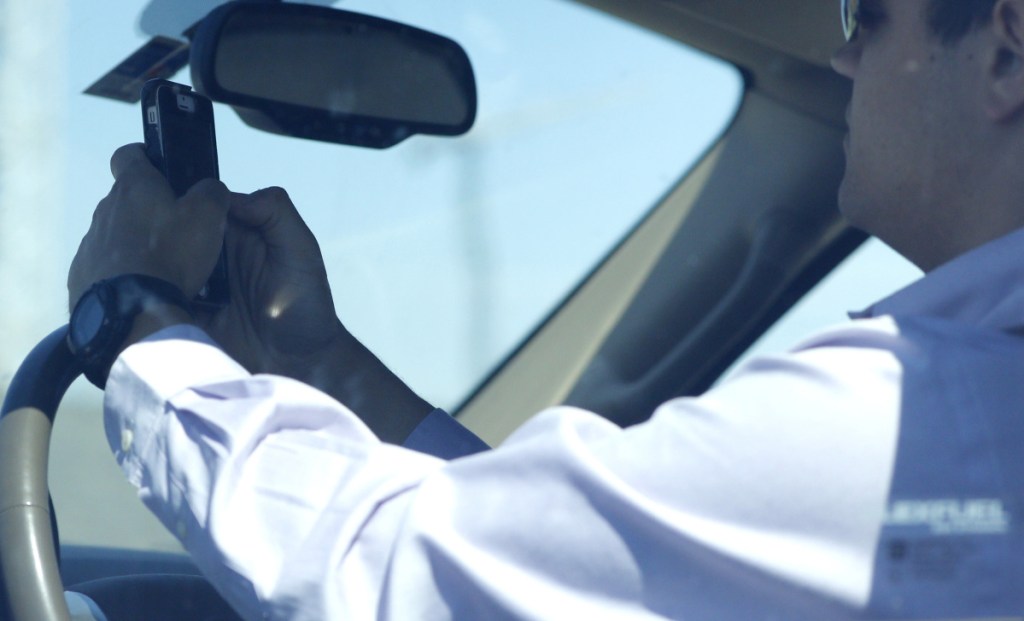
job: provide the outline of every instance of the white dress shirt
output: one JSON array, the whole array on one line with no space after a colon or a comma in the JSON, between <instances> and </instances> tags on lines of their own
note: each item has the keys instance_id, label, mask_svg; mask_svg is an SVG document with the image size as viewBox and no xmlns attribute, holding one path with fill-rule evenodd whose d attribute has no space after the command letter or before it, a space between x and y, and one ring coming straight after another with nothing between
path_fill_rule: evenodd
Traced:
<instances>
[{"instance_id":1,"label":"white dress shirt","mask_svg":"<svg viewBox=\"0 0 1024 621\"><path fill-rule=\"evenodd\" d=\"M662 405L648 422L623 430L590 412L560 406L540 413L496 449L448 461L379 441L345 406L301 383L276 376L251 376L194 327L173 327L125 350L111 372L106 395L107 439L141 498L180 539L215 586L249 619L813 619L1020 614L1024 609L1024 548L1019 510L1024 504L1024 337L1015 333L1024 323L1024 231L962 256L847 323L812 336L787 353L754 359L732 377L701 397L676 399Z\"/></svg>"}]
</instances>

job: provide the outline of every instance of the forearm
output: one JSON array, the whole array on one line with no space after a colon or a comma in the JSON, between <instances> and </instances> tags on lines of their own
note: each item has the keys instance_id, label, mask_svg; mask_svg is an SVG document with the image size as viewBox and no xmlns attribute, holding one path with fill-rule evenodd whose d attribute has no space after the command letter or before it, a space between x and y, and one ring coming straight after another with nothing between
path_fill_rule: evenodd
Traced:
<instances>
[{"instance_id":1,"label":"forearm","mask_svg":"<svg viewBox=\"0 0 1024 621\"><path fill-rule=\"evenodd\" d=\"M342 327L332 345L317 355L272 372L291 377L314 387L329 395L349 408L383 441L400 445L434 408L419 396L380 361L373 353Z\"/></svg>"},{"instance_id":2,"label":"forearm","mask_svg":"<svg viewBox=\"0 0 1024 621\"><path fill-rule=\"evenodd\" d=\"M269 356L261 369L249 369L296 379L316 388L344 404L359 416L368 427L383 441L400 445L434 408L419 396L393 373L368 349L339 324L337 337L332 340L330 346L315 354L301 357L289 356ZM159 305L139 314L136 318L131 332L125 341L122 350L156 332L174 325L195 323L186 311L171 305Z\"/></svg>"},{"instance_id":3,"label":"forearm","mask_svg":"<svg viewBox=\"0 0 1024 621\"><path fill-rule=\"evenodd\" d=\"M312 580L323 582L325 567L305 562L307 545L321 519L330 519L329 541L351 539L372 514L376 523L400 518L403 510L389 511L380 503L390 502L443 462L420 454L380 443L358 419L334 400L295 381L275 376L252 377L199 333L181 325L127 350L114 366L105 400L107 437L130 481L139 487L142 500L181 541L230 602L254 618L279 607L293 589L301 592ZM376 575L387 555L372 562L366 570ZM376 597L361 593L361 605L370 605ZM332 545L323 539L317 546L327 549Z\"/></svg>"}]
</instances>

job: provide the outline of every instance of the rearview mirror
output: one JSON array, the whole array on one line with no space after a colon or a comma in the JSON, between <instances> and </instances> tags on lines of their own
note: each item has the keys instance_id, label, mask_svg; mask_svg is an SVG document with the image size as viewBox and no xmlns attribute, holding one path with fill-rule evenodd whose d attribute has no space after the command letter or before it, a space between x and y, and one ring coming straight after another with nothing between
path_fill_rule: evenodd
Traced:
<instances>
[{"instance_id":1,"label":"rearview mirror","mask_svg":"<svg viewBox=\"0 0 1024 621\"><path fill-rule=\"evenodd\" d=\"M378 148L388 148L414 134L457 135L467 132L474 122L477 102L474 73L466 53L455 41L414 27L366 15L314 5L241 1L219 6L200 23L193 37L190 61L194 88L215 101L230 104L247 125L271 132L310 139Z\"/></svg>"}]
</instances>

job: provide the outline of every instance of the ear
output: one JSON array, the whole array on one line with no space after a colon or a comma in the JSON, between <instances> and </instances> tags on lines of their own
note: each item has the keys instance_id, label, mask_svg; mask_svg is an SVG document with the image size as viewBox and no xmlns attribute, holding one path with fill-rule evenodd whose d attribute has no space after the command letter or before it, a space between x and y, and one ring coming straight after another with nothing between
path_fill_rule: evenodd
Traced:
<instances>
[{"instance_id":1,"label":"ear","mask_svg":"<svg viewBox=\"0 0 1024 621\"><path fill-rule=\"evenodd\" d=\"M988 60L986 110L991 119L997 121L1005 121L1024 109L1024 0L997 0L993 10L991 29L993 46Z\"/></svg>"}]
</instances>

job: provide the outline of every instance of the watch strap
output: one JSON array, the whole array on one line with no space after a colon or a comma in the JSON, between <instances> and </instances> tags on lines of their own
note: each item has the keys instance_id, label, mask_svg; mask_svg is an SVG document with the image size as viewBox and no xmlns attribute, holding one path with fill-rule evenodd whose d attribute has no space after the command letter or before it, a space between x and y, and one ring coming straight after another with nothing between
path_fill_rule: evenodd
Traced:
<instances>
[{"instance_id":1,"label":"watch strap","mask_svg":"<svg viewBox=\"0 0 1024 621\"><path fill-rule=\"evenodd\" d=\"M185 310L191 318L195 318L191 302L177 286L165 280L141 274L127 274L96 282L79 302L72 314L72 323L76 318L78 307L87 296L97 295L105 310L102 326L92 340L85 344L70 342L72 351L82 364L87 380L103 390L111 367L133 326L136 316L153 305L173 305Z\"/></svg>"}]
</instances>

